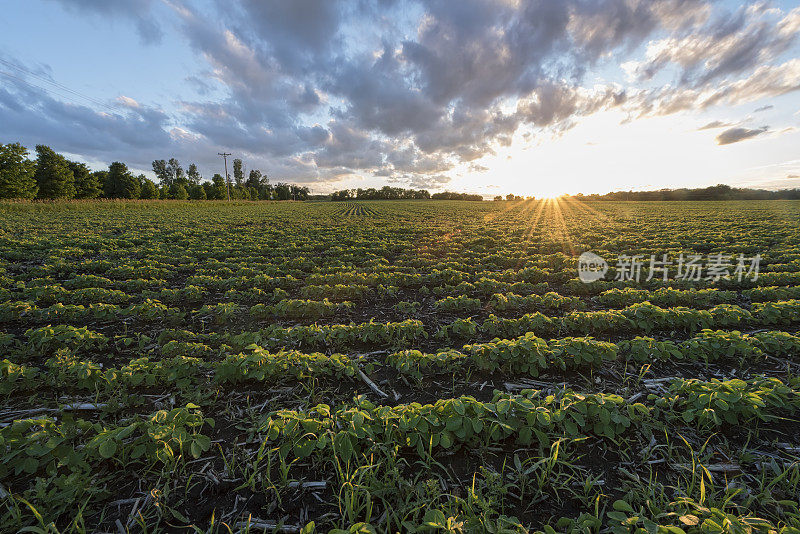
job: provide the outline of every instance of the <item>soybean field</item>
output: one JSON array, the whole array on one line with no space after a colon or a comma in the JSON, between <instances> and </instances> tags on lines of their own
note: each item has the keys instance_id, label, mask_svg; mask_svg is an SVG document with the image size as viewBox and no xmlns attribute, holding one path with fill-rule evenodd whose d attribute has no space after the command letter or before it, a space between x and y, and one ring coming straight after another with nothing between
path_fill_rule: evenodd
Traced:
<instances>
[{"instance_id":1,"label":"soybean field","mask_svg":"<svg viewBox=\"0 0 800 534\"><path fill-rule=\"evenodd\" d=\"M583 202L565 199L486 202L447 201L259 202L78 202L0 203L0 532L65 532L584 533L799 533L800 522L800 201L685 202Z\"/></svg>"}]
</instances>

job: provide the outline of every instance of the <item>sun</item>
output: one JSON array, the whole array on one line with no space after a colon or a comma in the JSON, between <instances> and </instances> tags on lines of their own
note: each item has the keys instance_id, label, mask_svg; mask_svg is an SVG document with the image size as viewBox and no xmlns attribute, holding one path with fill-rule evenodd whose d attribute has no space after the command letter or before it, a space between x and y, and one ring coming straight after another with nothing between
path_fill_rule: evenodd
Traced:
<instances>
[{"instance_id":1,"label":"sun","mask_svg":"<svg viewBox=\"0 0 800 534\"><path fill-rule=\"evenodd\" d=\"M556 200L566 195L566 192L562 190L550 189L543 190L539 190L538 194L534 193L534 195L537 199L548 200Z\"/></svg>"}]
</instances>

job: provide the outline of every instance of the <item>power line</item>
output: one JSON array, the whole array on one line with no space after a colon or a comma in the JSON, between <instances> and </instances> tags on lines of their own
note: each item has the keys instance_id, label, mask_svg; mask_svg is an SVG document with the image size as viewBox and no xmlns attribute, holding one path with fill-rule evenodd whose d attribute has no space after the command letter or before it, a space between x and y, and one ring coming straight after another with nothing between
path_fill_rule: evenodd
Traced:
<instances>
[{"instance_id":1,"label":"power line","mask_svg":"<svg viewBox=\"0 0 800 534\"><path fill-rule=\"evenodd\" d=\"M91 102L99 106L110 107L104 102L91 96L85 94L71 88L52 79L34 72L21 66L0 58L0 63L20 71L31 77L52 85L62 90L66 91Z\"/></svg>"},{"instance_id":2,"label":"power line","mask_svg":"<svg viewBox=\"0 0 800 534\"><path fill-rule=\"evenodd\" d=\"M40 86L22 78L14 75L10 73L0 70L0 74L5 76L11 78L31 87L38 89L45 92L51 92L48 88ZM79 101L73 97L67 95L57 94L55 95L59 97L69 101L77 105L85 105L85 103ZM115 112L117 110L111 110Z\"/></svg>"},{"instance_id":3,"label":"power line","mask_svg":"<svg viewBox=\"0 0 800 534\"><path fill-rule=\"evenodd\" d=\"M73 95L88 101L97 106L102 107L113 112L117 112L117 109L100 100L72 89L60 83L26 69L20 66L0 58L0 63L8 67L18 70L26 75L51 85L58 89L72 94ZM4 71L0 71L2 74L47 92L52 92L52 89L35 84L29 81ZM66 95L58 95L77 103L74 99Z\"/></svg>"}]
</instances>

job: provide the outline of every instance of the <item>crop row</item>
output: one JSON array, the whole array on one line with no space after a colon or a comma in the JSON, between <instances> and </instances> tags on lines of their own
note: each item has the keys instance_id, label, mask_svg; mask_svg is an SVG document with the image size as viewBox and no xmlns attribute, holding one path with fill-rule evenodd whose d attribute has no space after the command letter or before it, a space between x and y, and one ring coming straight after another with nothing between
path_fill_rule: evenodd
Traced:
<instances>
[{"instance_id":1,"label":"crop row","mask_svg":"<svg viewBox=\"0 0 800 534\"><path fill-rule=\"evenodd\" d=\"M439 328L434 337L440 340L453 342L479 338L511 339L531 333L537 336L568 336L646 334L657 331L693 333L705 329L726 329L750 326L787 326L800 323L800 300L753 304L752 312L734 305L719 305L707 310L684 308L661 308L646 302L618 310L596 311L574 311L562 317L550 317L537 312L514 319L500 318L492 315L482 323L467 319L458 319ZM398 347L407 347L430 336L420 320L409 319L399 322L372 322L344 325L312 325L285 327L273 324L259 331L231 332L197 334L182 330L164 330L158 342L163 345L170 341L209 343L214 346L229 345L239 350L253 343L271 349L295 347L305 350L339 350L360 345ZM119 311L100 306L78 307L55 305L45 310L38 310L20 303L0 306L0 317L21 319L30 313L41 321L68 322L93 317L119 318ZM47 326L28 331L29 342L40 349L46 345L54 349L64 346L68 348L96 342L86 338L90 331L61 324L55 327ZM172 308L150 302L151 308L128 310L128 317L145 318L164 323L180 324ZM207 310L210 315L236 312L218 305L214 310ZM13 345L17 340L7 335L1 335L0 342L5 346Z\"/></svg>"},{"instance_id":2,"label":"crop row","mask_svg":"<svg viewBox=\"0 0 800 534\"><path fill-rule=\"evenodd\" d=\"M58 302L81 304L94 302L127 303L130 298L119 292L140 293L143 298L169 300L172 295L185 289L190 293L221 293L232 291L242 292L241 299L247 298L252 290L271 292L277 288L293 293L302 298L341 300L359 300L382 287L395 287L401 290L425 290L439 297L463 295L488 298L497 293L540 294L555 286L563 287L562 292L568 295L601 295L609 291L641 288L636 282L607 280L584 284L575 277L575 271L552 273L545 269L530 267L517 270L465 272L451 268L435 269L428 273L394 271L371 273L310 274L292 269L270 268L270 274L247 268L239 275L204 274L202 269L191 270L181 283L184 287L174 288L168 280L177 273L168 266L156 269L150 266L127 269L116 267L98 274L61 272L30 272L24 277L0 276L0 297L4 300L34 300L42 304ZM724 279L715 282L713 288L727 290L800 285L800 272L763 272L757 280L745 279L741 281ZM710 281L676 280L650 280L643 283L647 291L657 292L669 288L678 291L685 291L709 289ZM632 298L647 300L665 305L693 304L675 293L652 295L632 293ZM780 298L796 298L796 293L785 293ZM613 294L604 298L613 300Z\"/></svg>"},{"instance_id":3,"label":"crop row","mask_svg":"<svg viewBox=\"0 0 800 534\"><path fill-rule=\"evenodd\" d=\"M495 393L491 402L483 402L469 396L438 401L434 404L413 403L395 406L377 406L362 397L354 405L334 409L323 403L305 411L279 410L262 425L261 430L269 440L278 442L282 454L304 457L314 454L331 454L344 460L374 448L378 444L394 444L423 453L465 445L494 444L510 439L518 445L527 447L535 444L544 450L556 440L563 438L575 439L590 436L615 440L633 426L643 430L665 421L687 424L702 429L764 421L772 421L800 409L800 393L777 379L759 377L754 379L704 382L696 380L675 380L666 397L649 395L648 404L627 402L619 395L602 393L584 394L566 390L550 395L529 389L519 394Z\"/></svg>"},{"instance_id":4,"label":"crop row","mask_svg":"<svg viewBox=\"0 0 800 534\"><path fill-rule=\"evenodd\" d=\"M654 290L629 288L621 289L617 288L605 291L593 299L598 303L609 308L618 308L628 306L635 303L648 301L659 306L674 306L709 307L719 304L734 303L738 297L737 291L713 289L683 290L671 288L661 288ZM800 298L800 286L781 287L777 286L771 286L743 290L740 295L754 302L764 302L796 299Z\"/></svg>"},{"instance_id":5,"label":"crop row","mask_svg":"<svg viewBox=\"0 0 800 534\"><path fill-rule=\"evenodd\" d=\"M469 336L478 332L486 336L502 338L516 337L531 331L544 335L564 334L573 335L608 335L630 333L648 333L656 331L677 332L694 332L709 328L733 328L751 326L791 325L800 322L800 299L776 302L756 303L748 310L736 305L721 304L705 310L682 307L663 308L646 302L631 305L619 310L585 311L574 311L562 317L550 317L537 312L514 319L500 318L492 315L480 325L466 320L459 320L446 327L445 336Z\"/></svg>"},{"instance_id":6,"label":"crop row","mask_svg":"<svg viewBox=\"0 0 800 534\"><path fill-rule=\"evenodd\" d=\"M215 304L206 304L193 312L185 312L176 307L171 307L157 300L146 299L141 302L125 307L107 303L77 304L66 304L58 303L42 308L25 301L19 301L0 303L0 321L76 322L125 320L130 319L146 322L160 321L173 325L181 324L185 319L210 317L212 323L220 325L239 320L248 314L248 310L235 302L227 302ZM335 303L325 299L321 301L294 299L283 299L274 304L256 304L249 309L249 315L255 319L287 318L292 319L321 319L352 308L353 304L347 301Z\"/></svg>"},{"instance_id":7,"label":"crop row","mask_svg":"<svg viewBox=\"0 0 800 534\"><path fill-rule=\"evenodd\" d=\"M509 439L522 447L535 445L545 451L554 440L591 438L618 440L633 426L646 433L666 422L689 425L701 429L713 429L762 421L773 421L795 412L800 406L800 395L793 387L774 378L757 377L747 380L710 381L678 380L672 384L666 396L648 395L648 403L628 402L618 395L601 393L583 394L564 389L553 395L529 389L517 394L496 392L491 402L482 402L468 396L438 401L434 404L413 403L394 406L376 405L359 396L354 405L333 409L323 403L304 411L278 410L267 417L257 431L277 447L282 456L332 455L346 461L381 444L392 444L424 454L465 445L496 444ZM190 404L169 411L161 410L151 416L132 420L110 427L77 419L58 423L52 418L18 420L0 430L0 477L52 473L62 466L74 471L88 470L91 463L109 459L118 465L159 462L169 465L186 452L197 458L210 448L210 439L200 433L201 427L215 423L202 414L197 406Z\"/></svg>"},{"instance_id":8,"label":"crop row","mask_svg":"<svg viewBox=\"0 0 800 534\"><path fill-rule=\"evenodd\" d=\"M519 373L534 377L543 372L558 370L579 370L598 369L608 362L623 359L644 363L681 360L712 362L723 360L739 365L763 359L766 354L777 356L800 356L800 336L778 331L763 332L747 335L737 331L720 331L704 330L686 341L676 342L669 340L661 341L648 337L638 337L614 343L596 340L590 337L568 337L547 341L538 337L532 332L515 339L497 339L491 342L465 345L460 351L450 349L432 353L424 353L418 350L403 350L387 356L386 363L402 373L419 381L432 373L453 372L466 366L485 371L501 370L508 373Z\"/></svg>"},{"instance_id":9,"label":"crop row","mask_svg":"<svg viewBox=\"0 0 800 534\"><path fill-rule=\"evenodd\" d=\"M81 352L105 342L78 329L84 338L73 335L72 341L60 347L38 341L40 331L35 331L28 337L47 354L52 353L43 370L33 365L15 363L7 359L0 361L0 393L29 392L45 387L62 389L66 387L93 392L123 392L138 387L166 387L185 388L209 382L216 385L235 384L245 382L272 382L292 377L296 379L333 377L340 379L357 375L361 364L368 372L376 365L340 354L304 353L297 351L281 351L273 353L257 345L248 346L240 353L226 353L220 361L207 359L220 353L203 344L170 340L161 347L161 359L136 358L119 367L104 368L88 359L75 356L79 348ZM431 374L456 371L466 366L485 371L497 371L536 377L543 372L562 370L585 370L598 368L607 362L624 359L645 363L657 361L684 360L712 362L727 360L739 364L763 359L764 355L791 356L800 355L800 336L779 332L762 332L752 335L730 332L706 330L684 342L660 341L645 336L613 343L587 338L565 338L546 341L530 333L516 339L465 345L461 351L449 350L428 354L415 350L400 351L387 356L385 364L418 381Z\"/></svg>"},{"instance_id":10,"label":"crop row","mask_svg":"<svg viewBox=\"0 0 800 534\"><path fill-rule=\"evenodd\" d=\"M341 354L326 355L319 353L308 354L295 351L283 351L272 353L253 344L245 352L227 355L220 361L210 361L185 354L187 347L181 347L184 354L170 356L155 360L146 357L136 358L119 367L104 367L86 358L78 358L73 352L66 350L59 351L46 361L44 370L32 365L14 363L7 359L0 360L0 394L30 392L42 388L68 389L107 393L125 392L140 387L185 388L208 382L217 385L234 384L247 381L258 382L285 380L289 377L300 379L307 377L352 377L359 372L358 361Z\"/></svg>"},{"instance_id":11,"label":"crop row","mask_svg":"<svg viewBox=\"0 0 800 534\"><path fill-rule=\"evenodd\" d=\"M204 417L196 405L190 404L170 410L161 410L148 417L135 419L110 428L80 419L75 420L69 419L60 423L52 418L28 419L18 420L0 430L0 479L8 480L10 476L31 475L52 475L61 470L72 472L90 472L93 466L108 459L121 467L134 463L146 465L160 462L170 467L183 454L190 454L197 459L210 448L211 439L199 432L203 425L214 425L213 419Z\"/></svg>"}]
</instances>

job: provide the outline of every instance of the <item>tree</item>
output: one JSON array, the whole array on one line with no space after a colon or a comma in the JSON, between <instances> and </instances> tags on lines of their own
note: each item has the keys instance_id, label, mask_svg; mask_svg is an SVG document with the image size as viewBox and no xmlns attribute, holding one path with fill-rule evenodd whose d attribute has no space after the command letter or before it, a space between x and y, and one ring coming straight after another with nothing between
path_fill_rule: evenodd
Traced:
<instances>
[{"instance_id":1,"label":"tree","mask_svg":"<svg viewBox=\"0 0 800 534\"><path fill-rule=\"evenodd\" d=\"M153 172L154 172L158 180L160 185L171 185L172 178L170 174L167 169L167 161L163 160L154 160L152 163Z\"/></svg>"},{"instance_id":2,"label":"tree","mask_svg":"<svg viewBox=\"0 0 800 534\"><path fill-rule=\"evenodd\" d=\"M63 198L69 199L75 197L74 176L66 159L46 145L36 145L37 154L35 178L39 189L38 198L54 199Z\"/></svg>"},{"instance_id":3,"label":"tree","mask_svg":"<svg viewBox=\"0 0 800 534\"><path fill-rule=\"evenodd\" d=\"M0 198L7 199L11 198L18 199L32 199L36 197L38 188L35 176L36 168L35 163L27 158L27 149L18 143L4 145L0 143Z\"/></svg>"},{"instance_id":4,"label":"tree","mask_svg":"<svg viewBox=\"0 0 800 534\"><path fill-rule=\"evenodd\" d=\"M113 162L109 167L106 188L106 195L110 198L134 199L139 198L141 190L140 182L138 178L132 175L125 164L120 162Z\"/></svg>"},{"instance_id":5,"label":"tree","mask_svg":"<svg viewBox=\"0 0 800 534\"><path fill-rule=\"evenodd\" d=\"M250 187L258 189L261 185L262 179L262 175L261 171L256 169L252 169L249 174L248 178L245 185L250 188Z\"/></svg>"},{"instance_id":6,"label":"tree","mask_svg":"<svg viewBox=\"0 0 800 534\"><path fill-rule=\"evenodd\" d=\"M214 186L211 182L203 182L201 185L206 195L206 199L211 200L216 199L216 194Z\"/></svg>"},{"instance_id":7,"label":"tree","mask_svg":"<svg viewBox=\"0 0 800 534\"><path fill-rule=\"evenodd\" d=\"M214 174L211 183L205 182L203 185L206 190L206 195L208 199L222 200L227 198L225 179L219 174Z\"/></svg>"},{"instance_id":8,"label":"tree","mask_svg":"<svg viewBox=\"0 0 800 534\"><path fill-rule=\"evenodd\" d=\"M140 181L141 185L139 198L144 199L159 199L159 190L157 185L151 180L147 178L143 175L140 175Z\"/></svg>"},{"instance_id":9,"label":"tree","mask_svg":"<svg viewBox=\"0 0 800 534\"><path fill-rule=\"evenodd\" d=\"M290 185L290 198L293 200L298 200L302 201L307 199L309 194L309 188L304 186L303 187L295 185Z\"/></svg>"},{"instance_id":10,"label":"tree","mask_svg":"<svg viewBox=\"0 0 800 534\"><path fill-rule=\"evenodd\" d=\"M91 171L85 164L77 162L69 161L68 165L74 176L75 198L82 199L90 199L99 197L102 192L101 186L97 175Z\"/></svg>"},{"instance_id":11,"label":"tree","mask_svg":"<svg viewBox=\"0 0 800 534\"><path fill-rule=\"evenodd\" d=\"M233 160L233 166L234 180L237 187L240 187L244 182L244 176L242 160L237 158Z\"/></svg>"},{"instance_id":12,"label":"tree","mask_svg":"<svg viewBox=\"0 0 800 534\"><path fill-rule=\"evenodd\" d=\"M289 200L291 196L291 190L289 184L281 183L277 183L274 189L276 200Z\"/></svg>"},{"instance_id":13,"label":"tree","mask_svg":"<svg viewBox=\"0 0 800 534\"><path fill-rule=\"evenodd\" d=\"M249 193L247 189L243 186L234 186L231 190L231 199L249 199Z\"/></svg>"},{"instance_id":14,"label":"tree","mask_svg":"<svg viewBox=\"0 0 800 534\"><path fill-rule=\"evenodd\" d=\"M188 191L190 199L195 200L206 200L207 198L206 190L203 185L198 184L194 184L189 187Z\"/></svg>"},{"instance_id":15,"label":"tree","mask_svg":"<svg viewBox=\"0 0 800 534\"><path fill-rule=\"evenodd\" d=\"M350 190L342 190L340 191L334 191L331 196L331 201L345 201L350 199Z\"/></svg>"},{"instance_id":16,"label":"tree","mask_svg":"<svg viewBox=\"0 0 800 534\"><path fill-rule=\"evenodd\" d=\"M202 179L202 177L199 172L197 168L196 164L193 163L189 165L187 173L188 182L193 185L198 185Z\"/></svg>"},{"instance_id":17,"label":"tree","mask_svg":"<svg viewBox=\"0 0 800 534\"><path fill-rule=\"evenodd\" d=\"M268 183L261 186L258 190L258 198L261 200L272 200L273 187Z\"/></svg>"},{"instance_id":18,"label":"tree","mask_svg":"<svg viewBox=\"0 0 800 534\"><path fill-rule=\"evenodd\" d=\"M169 198L171 199L184 200L188 199L188 193L186 187L181 183L176 181L169 189Z\"/></svg>"},{"instance_id":19,"label":"tree","mask_svg":"<svg viewBox=\"0 0 800 534\"><path fill-rule=\"evenodd\" d=\"M167 165L167 169L170 173L173 179L173 183L179 183L185 186L188 181L185 174L183 169L177 159L171 158Z\"/></svg>"},{"instance_id":20,"label":"tree","mask_svg":"<svg viewBox=\"0 0 800 534\"><path fill-rule=\"evenodd\" d=\"M101 191L101 196L108 197L108 170L101 170L99 171L95 171L91 174L95 177Z\"/></svg>"},{"instance_id":21,"label":"tree","mask_svg":"<svg viewBox=\"0 0 800 534\"><path fill-rule=\"evenodd\" d=\"M177 159L172 158L168 161L163 160L155 160L152 164L153 170L159 181L160 186L170 188L175 182L183 183L185 186L188 181L183 169Z\"/></svg>"}]
</instances>

